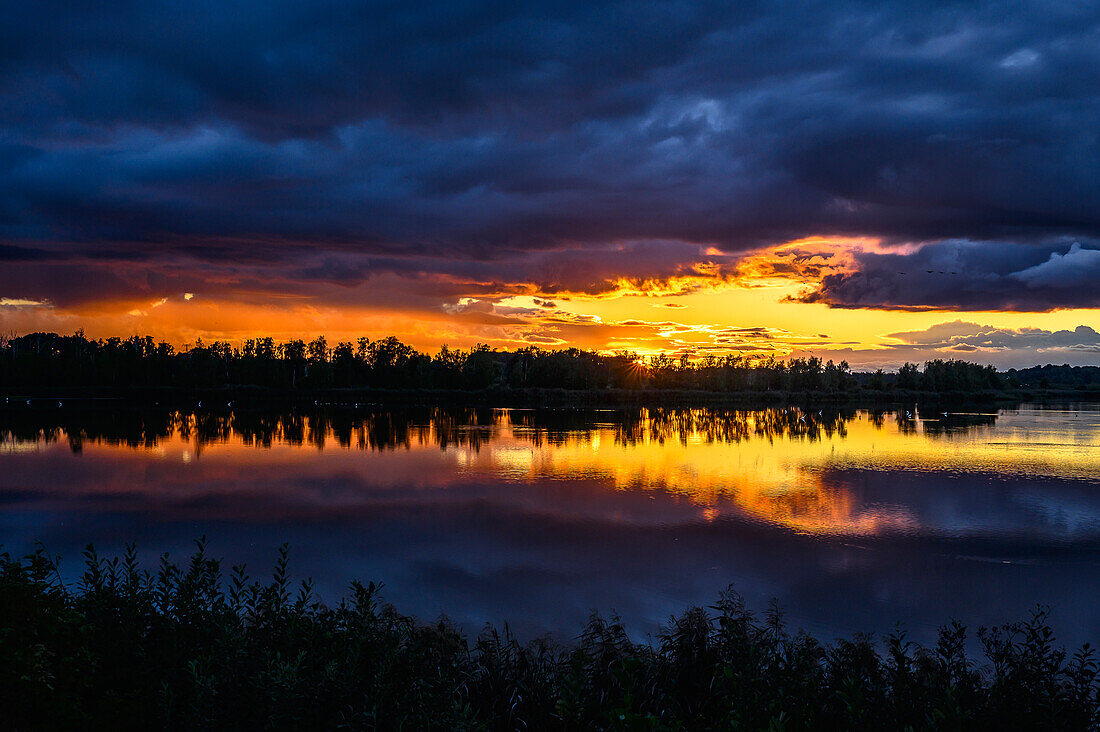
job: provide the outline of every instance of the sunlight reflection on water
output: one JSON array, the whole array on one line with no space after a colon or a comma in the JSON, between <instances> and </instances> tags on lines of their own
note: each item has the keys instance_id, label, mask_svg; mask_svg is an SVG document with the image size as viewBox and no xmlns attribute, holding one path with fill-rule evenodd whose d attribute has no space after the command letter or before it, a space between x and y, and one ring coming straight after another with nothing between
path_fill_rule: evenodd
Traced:
<instances>
[{"instance_id":1,"label":"sunlight reflection on water","mask_svg":"<svg viewBox=\"0 0 1100 732\"><path fill-rule=\"evenodd\" d=\"M668 612L709 600L729 581L760 602L778 595L803 624L832 632L879 627L901 618L925 629L947 620L930 609L996 622L1039 600L1070 608L1069 633L1091 634L1100 627L1094 592L1100 539L1100 412L1088 405L1055 410L1027 407L999 412L768 410L637 410L625 412L556 412L440 409L403 411L319 410L307 413L5 413L0 423L0 537L8 550L26 550L35 539L71 556L89 540L107 550L135 540L148 552L185 551L187 539L206 533L229 560L267 561L280 542L290 540L307 571L334 595L353 577L385 580L395 601L427 616L444 609L466 623L505 619L532 631L571 629L591 607L637 612L636 629L652 631Z\"/></svg>"}]
</instances>

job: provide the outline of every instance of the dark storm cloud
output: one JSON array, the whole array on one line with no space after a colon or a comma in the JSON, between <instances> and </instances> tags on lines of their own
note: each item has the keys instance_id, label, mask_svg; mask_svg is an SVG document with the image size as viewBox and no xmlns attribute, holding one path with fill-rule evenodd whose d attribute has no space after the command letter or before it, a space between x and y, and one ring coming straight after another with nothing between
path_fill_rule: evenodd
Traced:
<instances>
[{"instance_id":1,"label":"dark storm cloud","mask_svg":"<svg viewBox=\"0 0 1100 732\"><path fill-rule=\"evenodd\" d=\"M1002 243L943 242L925 246L910 254L886 254L866 252L856 255L857 270L850 272L824 275L819 286L799 299L804 302L822 302L834 307L857 308L1042 311L1057 308L1100 308L1100 244L1062 244L1047 246L1006 245Z\"/></svg>"},{"instance_id":2,"label":"dark storm cloud","mask_svg":"<svg viewBox=\"0 0 1100 732\"><path fill-rule=\"evenodd\" d=\"M50 253L43 250L13 245L0 244L0 262L31 262L44 261L53 258Z\"/></svg>"},{"instance_id":3,"label":"dark storm cloud","mask_svg":"<svg viewBox=\"0 0 1100 732\"><path fill-rule=\"evenodd\" d=\"M493 293L583 294L597 296L619 291L623 287L642 292L669 286L670 281L685 280L672 286L686 292L715 281L734 276L736 259L730 256L705 254L699 246L675 241L635 241L618 245L561 251L545 251L500 258L469 260L428 259L416 257L366 256L344 253L291 272L290 278L349 286L361 284L378 272L392 272L408 277L432 276L445 278Z\"/></svg>"},{"instance_id":4,"label":"dark storm cloud","mask_svg":"<svg viewBox=\"0 0 1100 732\"><path fill-rule=\"evenodd\" d=\"M519 271L534 251L614 251L613 244L637 240L676 240L736 251L813 234L859 234L896 242L966 239L1043 245L1020 258L1041 265L1057 237L1100 241L1100 8L1095 3L625 2L372 3L312 2L46 2L9 13L0 29L0 209L0 257L49 249L129 261L150 258L280 262L319 277L318 248L339 264L347 253L439 270L492 261ZM1045 309L1047 294L1067 289L1036 273L1020 307ZM658 263L643 279L675 270L680 261ZM355 269L328 280L357 280Z\"/></svg>"}]
</instances>

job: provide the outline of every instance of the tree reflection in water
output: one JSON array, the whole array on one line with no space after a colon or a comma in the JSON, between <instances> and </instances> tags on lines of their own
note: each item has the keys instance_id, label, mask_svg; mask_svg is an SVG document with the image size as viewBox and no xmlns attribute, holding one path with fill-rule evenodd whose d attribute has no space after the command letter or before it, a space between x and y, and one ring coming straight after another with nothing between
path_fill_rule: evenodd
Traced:
<instances>
[{"instance_id":1,"label":"tree reflection in water","mask_svg":"<svg viewBox=\"0 0 1100 732\"><path fill-rule=\"evenodd\" d=\"M148 409L89 410L10 409L0 412L0 442L53 442L65 439L78 454L86 442L149 449L168 438L194 442L197 452L209 444L232 442L268 448L275 444L324 448L330 444L363 450L388 450L433 444L443 449L456 445L478 449L501 434L501 429L536 446L564 444L566 440L589 439L596 430L613 428L615 443L628 446L643 442L688 444L689 439L708 443L734 443L754 439L820 440L847 436L847 424L861 412L854 409L767 408L758 410L651 408L624 410L515 410L482 408L358 409L317 407L313 409L193 411L189 412ZM871 423L881 429L889 417L904 434L942 435L995 424L996 414L975 413L925 417L912 409L866 412Z\"/></svg>"},{"instance_id":2,"label":"tree reflection in water","mask_svg":"<svg viewBox=\"0 0 1100 732\"><path fill-rule=\"evenodd\" d=\"M1082 634L1100 628L1094 594L1079 589L1098 580L1095 560L1100 534L1100 414L1094 406L1050 411L1030 406L994 415L978 408L826 409L676 409L592 410L394 409L324 406L279 411L244 409L81 409L67 401L64 408L0 408L0 544L20 551L39 539L72 557L87 543L138 541L156 555L206 533L235 561L255 561L286 540L302 551L308 572L334 590L354 576L384 579L397 599L429 617L443 609L477 624L490 617L523 621L530 629L570 628L593 607L614 608L644 619L646 633L686 603L705 601L717 585L736 580L761 605L774 595L828 632L889 628L900 617L933 629L946 615L985 621L984 608L1017 615L1038 599L1070 608Z\"/></svg>"}]
</instances>

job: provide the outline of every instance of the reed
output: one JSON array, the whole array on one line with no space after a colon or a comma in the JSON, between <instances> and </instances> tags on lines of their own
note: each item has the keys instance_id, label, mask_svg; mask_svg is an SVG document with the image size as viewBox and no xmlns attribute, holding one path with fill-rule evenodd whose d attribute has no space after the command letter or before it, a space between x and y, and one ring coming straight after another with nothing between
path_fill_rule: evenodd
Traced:
<instances>
[{"instance_id":1,"label":"reed","mask_svg":"<svg viewBox=\"0 0 1100 732\"><path fill-rule=\"evenodd\" d=\"M82 578L72 586L63 583L56 559L41 550L20 559L0 553L0 706L7 729L454 729L785 730L1096 729L1100 723L1096 655L1087 645L1071 655L1057 646L1044 608L1025 621L977 631L981 655L967 655L967 629L954 622L942 627L937 644L925 648L896 633L878 641L865 635L829 643L789 630L775 605L756 617L730 589L720 594L713 607L684 610L653 642L634 642L616 617L593 616L572 644L517 640L506 628L488 628L471 640L444 619L428 624L402 614L381 600L381 585L353 583L346 598L331 608L316 599L309 582L291 583L286 547L280 551L270 580L256 582L239 566L225 573L200 539L192 557L181 566L163 558L155 569L141 567L132 546L120 558L102 558L89 546Z\"/></svg>"}]
</instances>

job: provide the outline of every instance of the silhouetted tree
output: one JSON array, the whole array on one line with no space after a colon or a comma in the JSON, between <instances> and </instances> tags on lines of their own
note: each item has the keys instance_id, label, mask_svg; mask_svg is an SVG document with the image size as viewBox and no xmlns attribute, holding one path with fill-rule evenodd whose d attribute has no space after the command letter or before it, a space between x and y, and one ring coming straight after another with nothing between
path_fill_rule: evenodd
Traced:
<instances>
[{"instance_id":1,"label":"silhouetted tree","mask_svg":"<svg viewBox=\"0 0 1100 732\"><path fill-rule=\"evenodd\" d=\"M999 374L993 367L956 360L931 359L921 368L907 362L896 372L853 373L847 362L825 362L814 355L786 360L707 354L693 360L688 353L651 355L647 359L625 350L609 355L575 348L547 350L531 345L512 352L497 351L482 343L467 351L443 346L434 357L419 352L395 337L340 342L332 349L323 335L307 343L299 339L278 344L270 337L248 339L238 348L223 340L207 344L200 340L179 352L167 343L144 336L90 340L80 332L67 336L42 332L0 339L0 388L47 386L102 387L217 387L246 385L280 389L375 388L485 389L499 387L579 390L610 389L702 390L709 392L762 392L771 390L852 395L864 386L877 392L887 388L938 393L977 393L1012 388L1045 387L1100 391L1100 368L1049 365Z\"/></svg>"}]
</instances>

